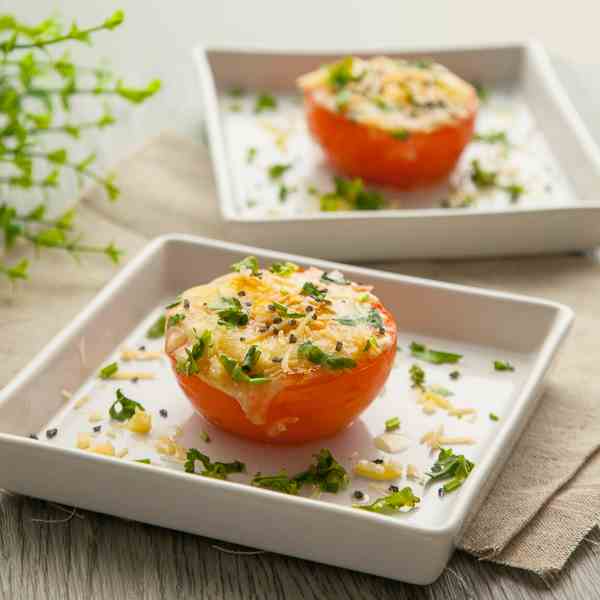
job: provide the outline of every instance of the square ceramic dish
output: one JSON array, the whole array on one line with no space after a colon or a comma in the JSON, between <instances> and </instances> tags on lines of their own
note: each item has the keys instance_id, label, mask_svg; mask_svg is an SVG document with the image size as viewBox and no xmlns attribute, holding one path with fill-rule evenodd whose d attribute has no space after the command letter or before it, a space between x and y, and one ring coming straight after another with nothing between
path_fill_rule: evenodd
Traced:
<instances>
[{"instance_id":1,"label":"square ceramic dish","mask_svg":"<svg viewBox=\"0 0 600 600\"><path fill-rule=\"evenodd\" d=\"M436 282L193 237L174 235L156 239L98 294L88 307L27 366L0 394L0 488L127 518L415 583L428 584L441 573L463 528L479 508L535 407L541 391L542 380L573 318L569 308L542 300ZM349 278L370 284L398 321L400 351L384 391L351 428L326 441L284 448L243 441L216 429L196 414L177 386L165 360L133 364L128 370L142 368L156 378L148 381L101 381L97 375L100 367L118 359L123 346L160 350L163 341L147 339L145 332L166 304L181 291L223 273L234 262L251 253L264 265L274 260L287 260L328 270L339 267ZM409 447L395 459L424 473L436 458L419 440L423 433L443 425L447 435L473 437L474 445L454 447L477 464L461 489L440 499L436 484L425 486L404 476L393 483L411 486L421 500L418 510L389 517L353 508L352 490L363 489L372 499L387 493L387 489L355 476L348 489L336 495L290 496L248 485L253 473L297 472L309 464L313 453L327 446L350 473L357 459L381 456L372 443L391 416L399 416ZM408 350L411 339L465 355L459 365L433 365L422 363L428 382L450 388L454 405L476 408L476 418L458 419L443 412L425 415L409 382L408 369L415 361ZM185 473L180 462L156 451L158 440L173 434L186 449L195 446L215 460L243 460L248 471L224 482ZM143 403L154 422L148 437L128 432L107 416L118 386L127 396ZM75 448L77 434L88 431L97 442L110 441L121 458L103 456ZM493 359L509 360L515 367L515 372L496 372ZM448 374L458 367L462 376L455 381ZM58 433L49 439L45 431L56 428ZM203 430L212 438L209 444L201 438ZM138 459L151 459L152 465L136 463ZM93 434L91 428L100 425L101 433ZM73 393L66 401L62 389ZM40 440L27 437L35 432Z\"/></svg>"},{"instance_id":2,"label":"square ceramic dish","mask_svg":"<svg viewBox=\"0 0 600 600\"><path fill-rule=\"evenodd\" d=\"M444 258L531 254L586 249L600 244L600 153L561 86L543 48L534 42L520 45L395 50L288 53L199 47L194 51L201 82L204 109L222 216L229 224L232 237L238 241L338 260L376 260L414 258ZM502 189L484 193L475 205L459 208L441 208L441 201L448 201L449 184L409 194L386 189L381 191L395 210L320 212L318 195L332 190L332 173L317 145L310 139L295 82L299 75L350 53L364 57L382 54L405 58L433 58L469 81L483 84L490 92L490 100L482 105L477 124L478 132L507 131L511 151L500 144L470 143L450 180L466 190L458 195L459 204L472 194L469 171L473 157L509 177L509 182L524 185L525 193L515 204ZM278 186L268 178L268 166L279 162L293 165L283 179L287 190L282 203ZM277 98L277 110L254 113L253 106L259 92L267 92ZM232 97L229 92L236 87L248 91L243 97ZM257 148L256 156L248 161L249 148Z\"/></svg>"}]
</instances>

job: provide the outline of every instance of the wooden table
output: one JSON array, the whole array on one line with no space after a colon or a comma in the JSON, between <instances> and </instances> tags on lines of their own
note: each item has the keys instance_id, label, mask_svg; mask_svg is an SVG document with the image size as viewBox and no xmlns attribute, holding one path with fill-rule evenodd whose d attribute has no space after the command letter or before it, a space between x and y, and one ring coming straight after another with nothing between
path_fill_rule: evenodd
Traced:
<instances>
[{"instance_id":1,"label":"wooden table","mask_svg":"<svg viewBox=\"0 0 600 600\"><path fill-rule=\"evenodd\" d=\"M93 513L58 506L42 501L0 493L0 600L41 599L200 598L226 600L261 598L441 599L466 598L503 600L554 598L589 600L600 597L600 535L593 533L580 547L567 568L551 587L534 575L480 561L457 551L444 575L431 587L418 587L270 553L236 554L237 549L228 544ZM157 75L165 82L165 93L136 113L125 115L119 128L96 141L107 162L117 160L150 135L167 127L188 135L198 135L200 119L197 86L189 51L196 41L288 47L384 46L388 44L433 44L526 38L534 34L564 59L558 65L584 117L594 118L595 109L589 101L589 86L599 84L583 70L572 71L564 60L586 63L598 58L597 19L588 0L577 0L549 7L540 3L509 0L502 3L442 3L434 5L415 3L408 9L403 2L373 3L384 7L381 14L365 11L366 3L350 0L246 3L222 0L218 3L168 3L157 0L86 3L66 0L54 3L68 19L77 16L82 24L96 22L122 5L130 19L119 33L103 35L94 49L82 51L82 62L108 55L116 69L141 81ZM38 22L51 7L41 12L39 0L19 0L18 15ZM587 83L585 95L578 91L583 79Z\"/></svg>"}]
</instances>

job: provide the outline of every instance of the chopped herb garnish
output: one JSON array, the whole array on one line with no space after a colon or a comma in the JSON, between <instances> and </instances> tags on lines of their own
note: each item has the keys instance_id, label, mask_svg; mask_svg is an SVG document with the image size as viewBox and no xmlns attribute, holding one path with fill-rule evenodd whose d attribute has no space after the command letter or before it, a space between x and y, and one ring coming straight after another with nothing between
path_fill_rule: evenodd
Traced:
<instances>
[{"instance_id":1,"label":"chopped herb garnish","mask_svg":"<svg viewBox=\"0 0 600 600\"><path fill-rule=\"evenodd\" d=\"M386 431L393 431L399 428L401 424L400 419L399 417L393 417L385 421L385 427Z\"/></svg>"},{"instance_id":2,"label":"chopped herb garnish","mask_svg":"<svg viewBox=\"0 0 600 600\"><path fill-rule=\"evenodd\" d=\"M194 448L190 448L187 452L186 460L184 464L184 470L188 473L196 473L195 466L196 460L202 464L203 469L199 474L203 476L219 479L226 480L228 475L232 473L240 473L245 471L245 464L237 460L229 463L217 462L213 463L209 457L198 450Z\"/></svg>"},{"instance_id":3,"label":"chopped herb garnish","mask_svg":"<svg viewBox=\"0 0 600 600\"><path fill-rule=\"evenodd\" d=\"M459 371L457 370L450 372L449 377L454 380L455 380L459 379L461 375Z\"/></svg>"},{"instance_id":4,"label":"chopped herb garnish","mask_svg":"<svg viewBox=\"0 0 600 600\"><path fill-rule=\"evenodd\" d=\"M481 102L487 102L490 96L490 92L488 88L482 84L480 83L475 83L474 85L478 97Z\"/></svg>"},{"instance_id":5,"label":"chopped herb garnish","mask_svg":"<svg viewBox=\"0 0 600 600\"><path fill-rule=\"evenodd\" d=\"M247 149L246 156L246 161L249 165L253 162L256 157L258 151L256 147L250 147Z\"/></svg>"},{"instance_id":6,"label":"chopped herb garnish","mask_svg":"<svg viewBox=\"0 0 600 600\"><path fill-rule=\"evenodd\" d=\"M285 164L282 163L278 164L273 164L268 170L268 174L271 180L275 180L280 179L284 174L287 171L291 168L292 164Z\"/></svg>"},{"instance_id":7,"label":"chopped herb garnish","mask_svg":"<svg viewBox=\"0 0 600 600\"><path fill-rule=\"evenodd\" d=\"M144 464L151 464L151 460L148 458L144 458L146 459L137 459L133 461L139 463Z\"/></svg>"},{"instance_id":8,"label":"chopped herb garnish","mask_svg":"<svg viewBox=\"0 0 600 600\"><path fill-rule=\"evenodd\" d=\"M277 313L283 318L290 318L288 319L301 318L307 315L303 313L290 311L288 307L282 304L273 301L272 305Z\"/></svg>"},{"instance_id":9,"label":"chopped herb garnish","mask_svg":"<svg viewBox=\"0 0 600 600\"><path fill-rule=\"evenodd\" d=\"M409 372L411 380L411 387L416 388L424 389L425 381L425 372L418 364L414 364L410 367Z\"/></svg>"},{"instance_id":10,"label":"chopped herb garnish","mask_svg":"<svg viewBox=\"0 0 600 600\"><path fill-rule=\"evenodd\" d=\"M254 367L260 358L261 352L256 345L252 345L246 353L241 365L242 370L247 373L251 372Z\"/></svg>"},{"instance_id":11,"label":"chopped herb garnish","mask_svg":"<svg viewBox=\"0 0 600 600\"><path fill-rule=\"evenodd\" d=\"M112 377L118 370L118 363L114 362L102 368L99 373L99 377L102 379L108 379Z\"/></svg>"},{"instance_id":12,"label":"chopped herb garnish","mask_svg":"<svg viewBox=\"0 0 600 600\"><path fill-rule=\"evenodd\" d=\"M490 420L495 421L499 421L499 416L494 413L489 413L489 416Z\"/></svg>"},{"instance_id":13,"label":"chopped herb garnish","mask_svg":"<svg viewBox=\"0 0 600 600\"><path fill-rule=\"evenodd\" d=\"M494 369L497 371L514 371L515 367L510 363L507 361L494 360Z\"/></svg>"},{"instance_id":14,"label":"chopped herb garnish","mask_svg":"<svg viewBox=\"0 0 600 600\"><path fill-rule=\"evenodd\" d=\"M167 327L170 327L175 326L182 321L185 320L186 316L184 314L178 313L169 317L167 321Z\"/></svg>"},{"instance_id":15,"label":"chopped herb garnish","mask_svg":"<svg viewBox=\"0 0 600 600\"><path fill-rule=\"evenodd\" d=\"M372 349L376 349L378 346L377 340L374 336L370 336L365 344L364 349L363 347L363 352L368 352Z\"/></svg>"},{"instance_id":16,"label":"chopped herb garnish","mask_svg":"<svg viewBox=\"0 0 600 600\"><path fill-rule=\"evenodd\" d=\"M369 312L367 318L367 323L373 327L380 329L384 327L383 321L381 315L378 310L372 308Z\"/></svg>"},{"instance_id":17,"label":"chopped herb garnish","mask_svg":"<svg viewBox=\"0 0 600 600\"><path fill-rule=\"evenodd\" d=\"M399 129L392 132L391 135L393 138L401 141L406 140L410 137L410 133L408 130L404 129Z\"/></svg>"},{"instance_id":18,"label":"chopped herb garnish","mask_svg":"<svg viewBox=\"0 0 600 600\"><path fill-rule=\"evenodd\" d=\"M295 272L298 271L299 267L291 262L285 262L283 263L273 263L270 268L270 271L275 274L286 277L291 275Z\"/></svg>"},{"instance_id":19,"label":"chopped herb garnish","mask_svg":"<svg viewBox=\"0 0 600 600\"><path fill-rule=\"evenodd\" d=\"M277 102L276 98L272 95L264 92L259 94L255 102L254 112L258 114L268 110L275 110L277 107Z\"/></svg>"},{"instance_id":20,"label":"chopped herb garnish","mask_svg":"<svg viewBox=\"0 0 600 600\"><path fill-rule=\"evenodd\" d=\"M392 514L399 511L404 508L409 509L413 508L420 502L420 498L414 495L411 488L407 486L401 490L392 493L386 496L376 499L373 503L366 505L360 505L354 504L353 507L381 514Z\"/></svg>"},{"instance_id":21,"label":"chopped herb garnish","mask_svg":"<svg viewBox=\"0 0 600 600\"><path fill-rule=\"evenodd\" d=\"M410 62L411 65L417 68L422 69L426 69L430 68L433 64L433 61L430 59L418 59Z\"/></svg>"},{"instance_id":22,"label":"chopped herb garnish","mask_svg":"<svg viewBox=\"0 0 600 600\"><path fill-rule=\"evenodd\" d=\"M252 275L256 275L260 272L258 260L253 256L248 256L242 260L231 265L232 270L237 272L241 272L247 270L251 271Z\"/></svg>"},{"instance_id":23,"label":"chopped herb garnish","mask_svg":"<svg viewBox=\"0 0 600 600\"><path fill-rule=\"evenodd\" d=\"M191 349L185 347L186 359L178 361L176 365L177 372L190 376L199 372L199 368L197 362L204 354L210 345L212 340L212 333L206 329L200 337L195 331L196 339Z\"/></svg>"},{"instance_id":24,"label":"chopped herb garnish","mask_svg":"<svg viewBox=\"0 0 600 600\"><path fill-rule=\"evenodd\" d=\"M147 337L153 339L159 338L163 336L165 331L166 319L165 315L161 315L155 322L148 330L146 334Z\"/></svg>"},{"instance_id":25,"label":"chopped herb garnish","mask_svg":"<svg viewBox=\"0 0 600 600\"><path fill-rule=\"evenodd\" d=\"M137 409L145 411L144 407L139 403L126 397L121 391L120 389L117 389L115 402L110 406L109 413L110 417L118 421L125 421L133 417Z\"/></svg>"},{"instance_id":26,"label":"chopped herb garnish","mask_svg":"<svg viewBox=\"0 0 600 600\"><path fill-rule=\"evenodd\" d=\"M301 484L293 478L291 478L283 471L276 475L264 476L259 473L251 480L251 485L279 492L293 495L297 495L300 488Z\"/></svg>"},{"instance_id":27,"label":"chopped herb garnish","mask_svg":"<svg viewBox=\"0 0 600 600\"><path fill-rule=\"evenodd\" d=\"M497 182L497 172L484 170L481 166L478 159L471 160L471 172L470 177L472 182L479 188L487 188L495 186Z\"/></svg>"},{"instance_id":28,"label":"chopped herb garnish","mask_svg":"<svg viewBox=\"0 0 600 600\"><path fill-rule=\"evenodd\" d=\"M504 185L502 189L508 193L510 197L511 202L515 202L525 193L525 189L522 185L513 183L505 186Z\"/></svg>"},{"instance_id":29,"label":"chopped herb garnish","mask_svg":"<svg viewBox=\"0 0 600 600\"><path fill-rule=\"evenodd\" d=\"M201 439L206 443L210 443L211 441L211 439L209 435L206 431L202 431L200 435Z\"/></svg>"},{"instance_id":30,"label":"chopped herb garnish","mask_svg":"<svg viewBox=\"0 0 600 600\"><path fill-rule=\"evenodd\" d=\"M252 359L247 357L249 352L250 354L251 349L249 349L241 365L235 360L222 353L219 358L221 363L233 381L244 383L259 384L268 383L270 379L261 375L257 375L251 376L245 372L242 366L244 363L248 364ZM257 355L260 356L260 351Z\"/></svg>"},{"instance_id":31,"label":"chopped herb garnish","mask_svg":"<svg viewBox=\"0 0 600 600\"><path fill-rule=\"evenodd\" d=\"M321 277L321 281L335 283L339 285L349 285L351 282L345 278L345 276L340 271L334 270L335 271L325 272Z\"/></svg>"},{"instance_id":32,"label":"chopped herb garnish","mask_svg":"<svg viewBox=\"0 0 600 600\"><path fill-rule=\"evenodd\" d=\"M367 302L368 302L370 298L370 294L366 293L358 297L358 302L362 303Z\"/></svg>"},{"instance_id":33,"label":"chopped herb garnish","mask_svg":"<svg viewBox=\"0 0 600 600\"><path fill-rule=\"evenodd\" d=\"M328 193L321 196L320 201L320 207L322 211L357 210L377 210L384 208L384 200L382 196L379 192L366 190L362 179L356 178L351 180L340 177L334 177L335 187L334 192Z\"/></svg>"},{"instance_id":34,"label":"chopped herb garnish","mask_svg":"<svg viewBox=\"0 0 600 600\"><path fill-rule=\"evenodd\" d=\"M455 395L452 391L448 389L443 386L435 384L435 385L430 385L429 390L434 393L444 397L449 397Z\"/></svg>"},{"instance_id":35,"label":"chopped herb garnish","mask_svg":"<svg viewBox=\"0 0 600 600\"><path fill-rule=\"evenodd\" d=\"M449 479L451 480L442 487L445 494L453 491L460 487L467 478L474 467L474 463L466 459L464 455L455 455L451 449L441 449L439 454L437 460L426 475L430 478L428 483Z\"/></svg>"},{"instance_id":36,"label":"chopped herb garnish","mask_svg":"<svg viewBox=\"0 0 600 600\"><path fill-rule=\"evenodd\" d=\"M462 357L462 355L448 352L435 350L428 348L424 345L413 341L410 346L411 353L413 357L435 364L447 364L445 363L453 364L458 362Z\"/></svg>"},{"instance_id":37,"label":"chopped herb garnish","mask_svg":"<svg viewBox=\"0 0 600 600\"><path fill-rule=\"evenodd\" d=\"M244 96L245 92L243 88L239 87L235 86L237 87L232 87L228 92L228 94L232 97L236 98L240 98Z\"/></svg>"},{"instance_id":38,"label":"chopped herb garnish","mask_svg":"<svg viewBox=\"0 0 600 600\"><path fill-rule=\"evenodd\" d=\"M509 145L509 142L506 131L491 131L484 133L475 133L473 137L474 140L477 141L490 144L494 144L498 143L500 144Z\"/></svg>"},{"instance_id":39,"label":"chopped herb garnish","mask_svg":"<svg viewBox=\"0 0 600 600\"><path fill-rule=\"evenodd\" d=\"M317 195L319 195L319 190L313 185L309 185L307 188L307 193L314 196Z\"/></svg>"},{"instance_id":40,"label":"chopped herb garnish","mask_svg":"<svg viewBox=\"0 0 600 600\"><path fill-rule=\"evenodd\" d=\"M326 353L310 341L306 341L298 347L298 356L306 359L315 364L321 365L333 370L352 368L356 366L356 362L351 358L332 355Z\"/></svg>"},{"instance_id":41,"label":"chopped herb garnish","mask_svg":"<svg viewBox=\"0 0 600 600\"><path fill-rule=\"evenodd\" d=\"M341 60L329 66L328 71L328 81L331 87L337 90L341 89L351 82L360 80L363 75L353 75L353 57L346 57Z\"/></svg>"},{"instance_id":42,"label":"chopped herb garnish","mask_svg":"<svg viewBox=\"0 0 600 600\"><path fill-rule=\"evenodd\" d=\"M347 487L349 480L347 473L343 466L337 462L329 449L323 448L314 456L315 460L311 466L305 471L293 477L300 485L307 484L312 484L317 486L324 492L336 493Z\"/></svg>"},{"instance_id":43,"label":"chopped herb garnish","mask_svg":"<svg viewBox=\"0 0 600 600\"><path fill-rule=\"evenodd\" d=\"M216 310L219 317L218 324L230 328L246 326L250 318L244 310L239 300L235 297L229 297L227 298L221 298L219 304L210 306L211 310Z\"/></svg>"},{"instance_id":44,"label":"chopped herb garnish","mask_svg":"<svg viewBox=\"0 0 600 600\"><path fill-rule=\"evenodd\" d=\"M287 198L289 194L295 192L297 188L295 187L289 187L282 183L279 186L278 194L278 198L281 203L287 202Z\"/></svg>"},{"instance_id":45,"label":"chopped herb garnish","mask_svg":"<svg viewBox=\"0 0 600 600\"><path fill-rule=\"evenodd\" d=\"M327 293L327 289L319 289L311 282L305 282L302 288L300 293L305 296L309 296L316 300L320 302L324 301Z\"/></svg>"},{"instance_id":46,"label":"chopped herb garnish","mask_svg":"<svg viewBox=\"0 0 600 600\"><path fill-rule=\"evenodd\" d=\"M349 102L353 94L347 89L343 89L336 94L335 98L335 102L337 110L341 112L345 111L348 107Z\"/></svg>"},{"instance_id":47,"label":"chopped herb garnish","mask_svg":"<svg viewBox=\"0 0 600 600\"><path fill-rule=\"evenodd\" d=\"M166 309L170 309L175 307L179 305L182 301L180 297L177 297L174 301L165 307Z\"/></svg>"}]
</instances>

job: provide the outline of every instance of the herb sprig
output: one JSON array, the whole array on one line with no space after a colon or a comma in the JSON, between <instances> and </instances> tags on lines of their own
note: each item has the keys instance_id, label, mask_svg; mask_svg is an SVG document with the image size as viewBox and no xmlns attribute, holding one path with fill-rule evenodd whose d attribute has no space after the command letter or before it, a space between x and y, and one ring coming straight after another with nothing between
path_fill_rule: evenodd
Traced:
<instances>
[{"instance_id":1,"label":"herb sprig","mask_svg":"<svg viewBox=\"0 0 600 600\"><path fill-rule=\"evenodd\" d=\"M184 468L185 472L190 473L196 473L195 466L196 460L202 464L203 469L198 475L217 479L226 480L228 475L234 473L241 473L245 471L245 464L237 460L227 463L218 461L212 462L210 458L195 448L190 448L187 452Z\"/></svg>"},{"instance_id":2,"label":"herb sprig","mask_svg":"<svg viewBox=\"0 0 600 600\"><path fill-rule=\"evenodd\" d=\"M332 370L337 370L354 368L356 366L356 362L351 358L326 353L321 349L310 341L306 341L298 347L298 356L306 359L315 364L323 366Z\"/></svg>"},{"instance_id":3,"label":"herb sprig","mask_svg":"<svg viewBox=\"0 0 600 600\"><path fill-rule=\"evenodd\" d=\"M122 422L127 420L134 416L136 410L145 411L144 407L138 402L127 398L121 391L121 389L117 389L116 394L116 399L109 409L109 414L111 418Z\"/></svg>"},{"instance_id":4,"label":"herb sprig","mask_svg":"<svg viewBox=\"0 0 600 600\"><path fill-rule=\"evenodd\" d=\"M410 346L411 354L413 357L435 364L454 364L459 362L463 355L428 348L424 345L413 341Z\"/></svg>"},{"instance_id":5,"label":"herb sprig","mask_svg":"<svg viewBox=\"0 0 600 600\"><path fill-rule=\"evenodd\" d=\"M467 459L462 455L455 455L452 449L440 449L438 457L431 469L426 474L429 478L428 483L449 479L451 480L442 487L444 493L448 493L456 490L463 484L475 466L475 464Z\"/></svg>"},{"instance_id":6,"label":"herb sprig","mask_svg":"<svg viewBox=\"0 0 600 600\"><path fill-rule=\"evenodd\" d=\"M401 511L401 509L413 509L420 502L420 498L414 495L411 488L407 486L386 496L376 499L373 503L365 505L359 504L353 504L353 507L360 509L385 515L393 514Z\"/></svg>"}]
</instances>

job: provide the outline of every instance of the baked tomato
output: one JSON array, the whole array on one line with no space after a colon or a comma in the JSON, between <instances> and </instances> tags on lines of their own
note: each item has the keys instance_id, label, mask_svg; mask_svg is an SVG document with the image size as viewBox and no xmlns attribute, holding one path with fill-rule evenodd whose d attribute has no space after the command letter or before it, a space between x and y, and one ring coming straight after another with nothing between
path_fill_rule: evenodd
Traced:
<instances>
[{"instance_id":1,"label":"baked tomato","mask_svg":"<svg viewBox=\"0 0 600 600\"><path fill-rule=\"evenodd\" d=\"M472 138L478 107L477 93L473 87L439 64L423 61L399 61L380 56L367 61L349 57L333 65L327 66L300 78L299 83L304 92L306 112L309 129L334 167L345 174L372 182L407 189L434 184L447 177L455 166L463 150Z\"/></svg>"},{"instance_id":2,"label":"baked tomato","mask_svg":"<svg viewBox=\"0 0 600 600\"><path fill-rule=\"evenodd\" d=\"M200 414L220 428L252 440L274 443L301 443L331 436L350 425L375 398L387 379L395 357L397 332L394 319L367 287L348 281L338 272L330 276L316 268L302 270L287 262L285 270L245 268L183 293L179 306L169 309L167 321L166 349L179 385Z\"/></svg>"}]
</instances>

